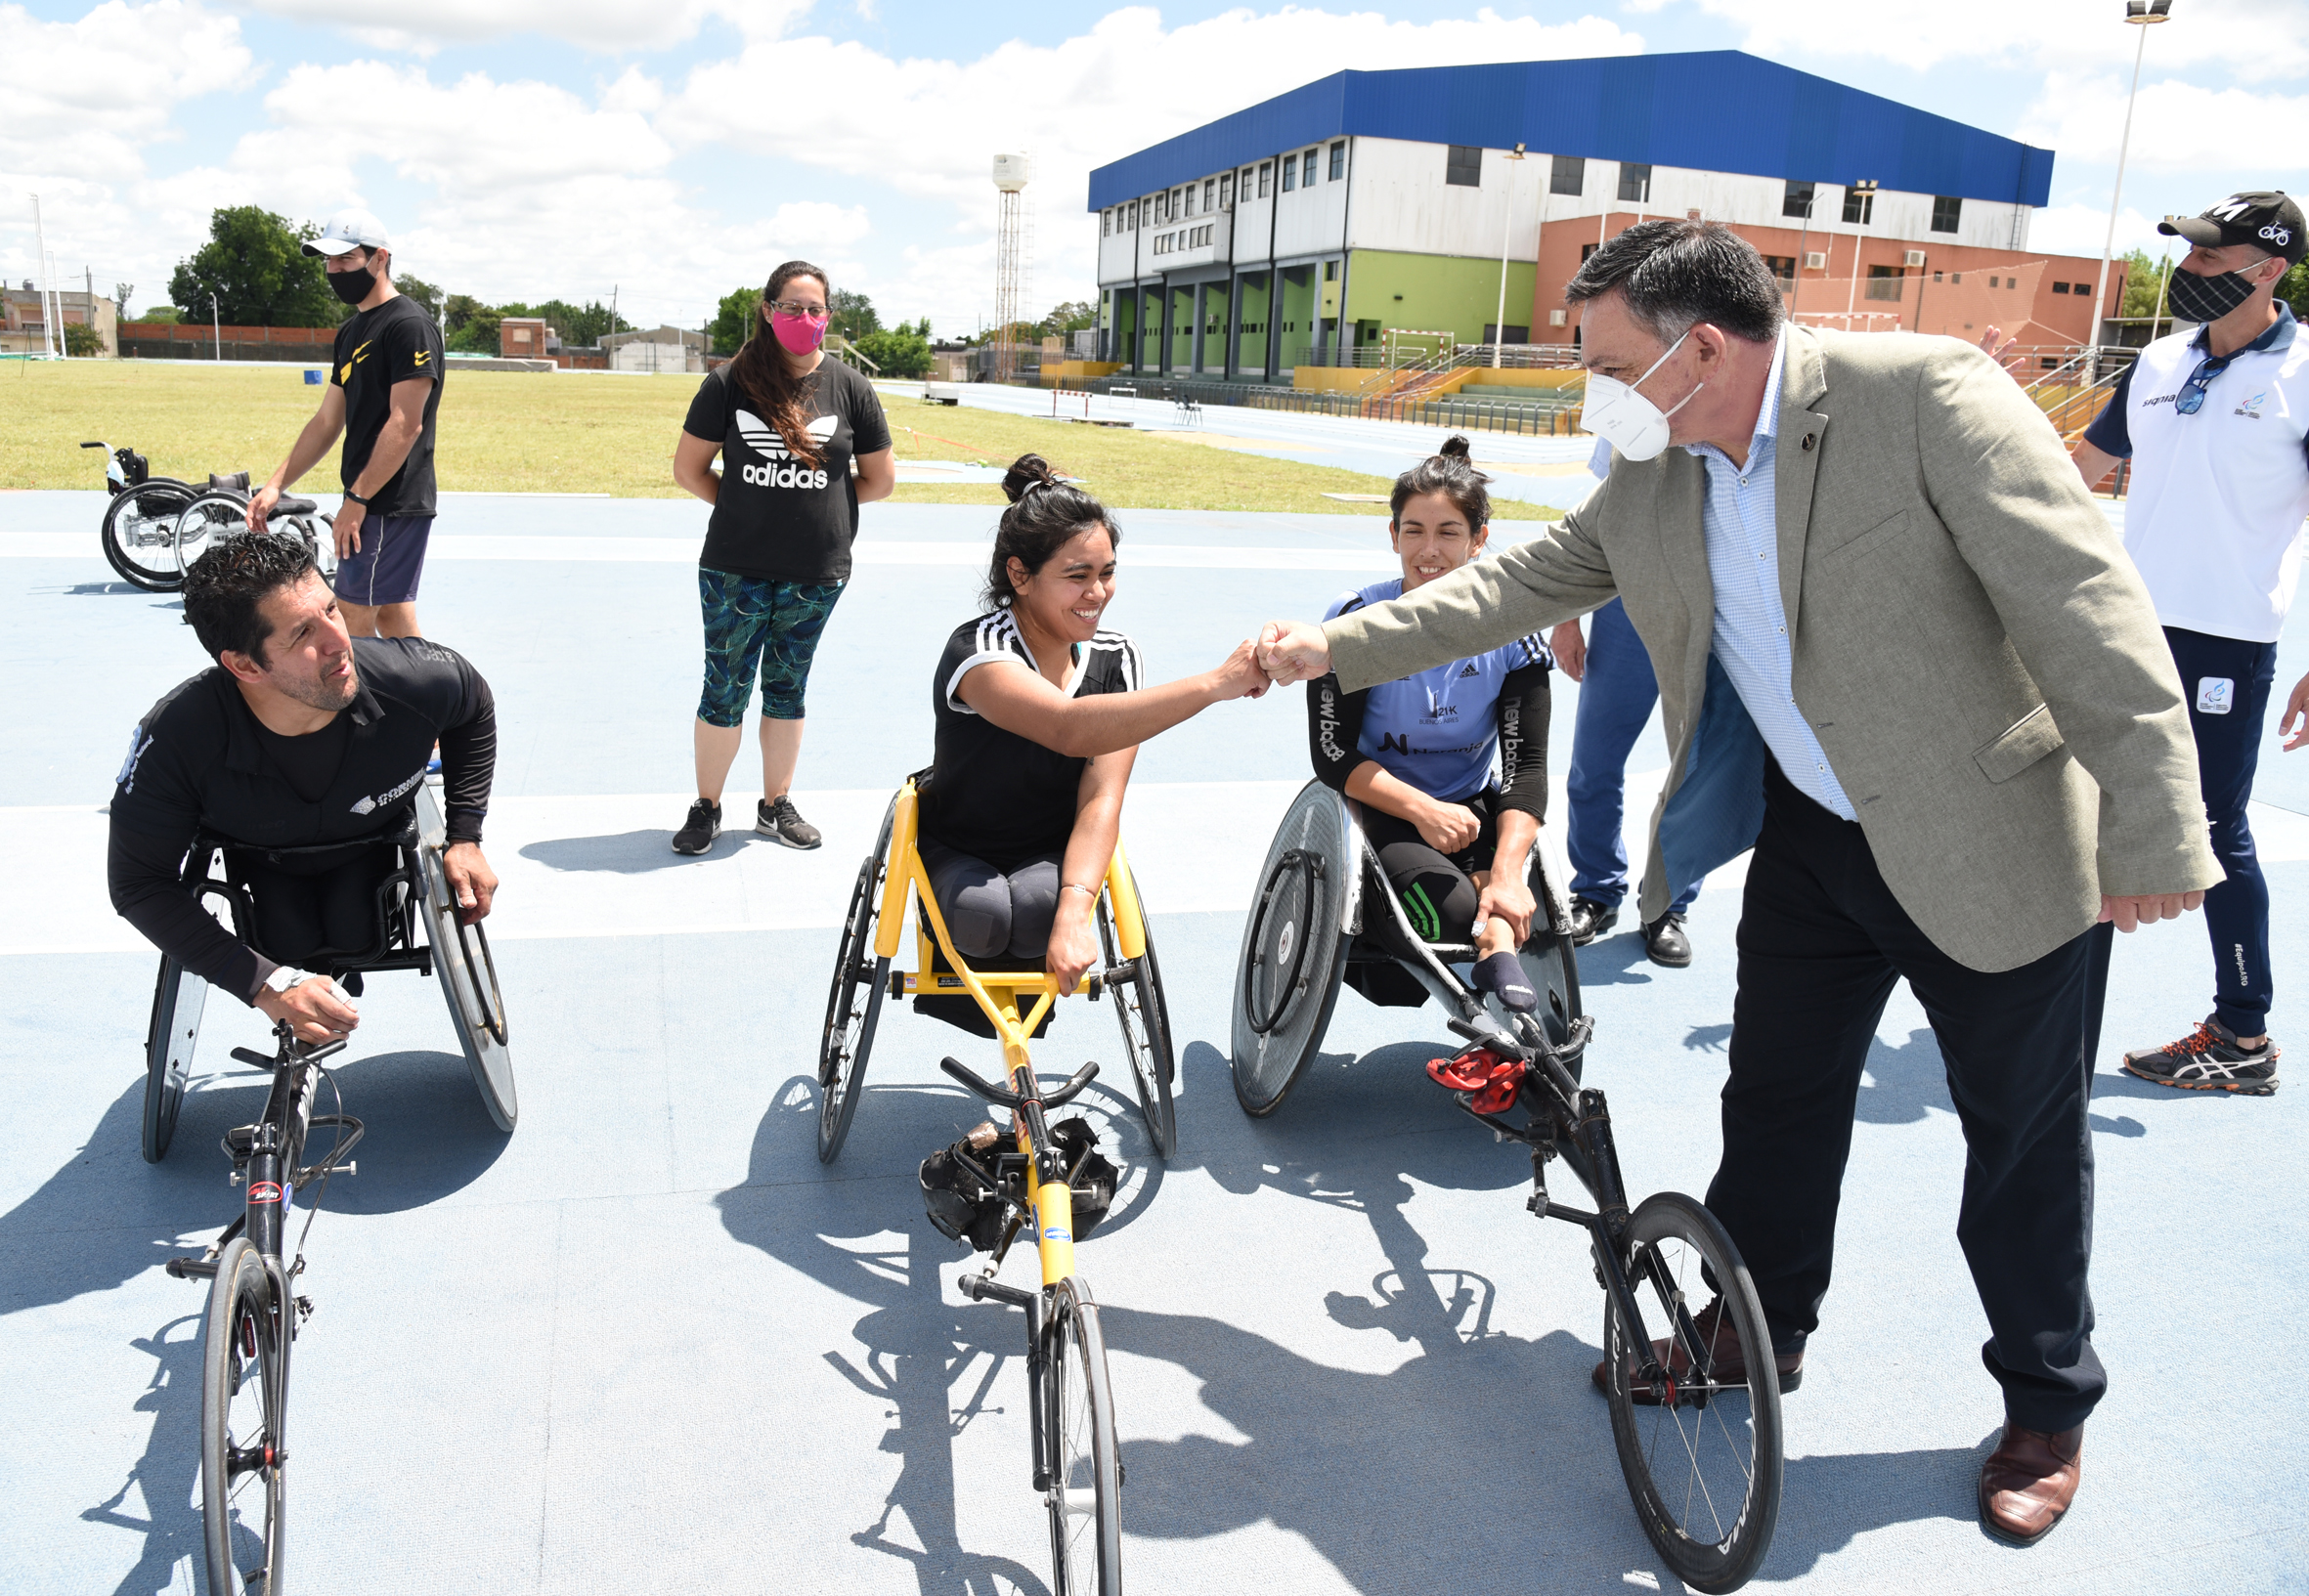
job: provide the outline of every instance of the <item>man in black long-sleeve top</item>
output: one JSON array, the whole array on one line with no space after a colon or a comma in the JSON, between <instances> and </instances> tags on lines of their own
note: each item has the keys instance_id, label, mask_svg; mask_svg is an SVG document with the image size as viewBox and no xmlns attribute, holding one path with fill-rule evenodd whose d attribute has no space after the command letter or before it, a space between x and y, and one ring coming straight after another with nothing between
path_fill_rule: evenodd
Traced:
<instances>
[{"instance_id":1,"label":"man in black long-sleeve top","mask_svg":"<svg viewBox=\"0 0 2309 1596\"><path fill-rule=\"evenodd\" d=\"M292 983L275 973L322 950L367 947L375 936L375 887L393 866L390 850L359 844L403 826L437 741L443 765L447 840L443 870L467 925L486 917L498 883L479 847L496 756L494 702L486 680L458 654L423 638L351 637L302 540L255 533L222 539L187 571L184 618L218 664L173 688L139 721L111 801L108 881L114 909L191 971L316 1043L342 1037L359 1022L355 1008L325 978ZM227 865L249 889L263 954L224 929L182 885L181 870L196 830L247 845L231 851ZM342 843L343 853L265 855L262 850Z\"/></svg>"}]
</instances>

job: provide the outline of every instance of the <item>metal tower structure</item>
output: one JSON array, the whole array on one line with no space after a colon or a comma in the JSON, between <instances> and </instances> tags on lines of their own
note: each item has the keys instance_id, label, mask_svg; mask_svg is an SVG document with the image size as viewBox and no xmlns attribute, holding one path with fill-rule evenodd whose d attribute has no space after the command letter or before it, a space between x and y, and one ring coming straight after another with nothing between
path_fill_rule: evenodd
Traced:
<instances>
[{"instance_id":1,"label":"metal tower structure","mask_svg":"<svg viewBox=\"0 0 2309 1596\"><path fill-rule=\"evenodd\" d=\"M1030 293L1033 222L1031 202L1024 194L1030 177L1030 157L1023 154L996 154L992 166L992 178L998 194L996 276L992 381L1009 382L1018 375L1021 324Z\"/></svg>"}]
</instances>

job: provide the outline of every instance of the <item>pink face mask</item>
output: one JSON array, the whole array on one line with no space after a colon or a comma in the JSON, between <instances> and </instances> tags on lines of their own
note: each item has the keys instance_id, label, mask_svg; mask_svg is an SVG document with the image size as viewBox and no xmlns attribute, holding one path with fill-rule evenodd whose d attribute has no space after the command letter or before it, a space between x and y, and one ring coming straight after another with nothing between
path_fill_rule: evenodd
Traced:
<instances>
[{"instance_id":1,"label":"pink face mask","mask_svg":"<svg viewBox=\"0 0 2309 1596\"><path fill-rule=\"evenodd\" d=\"M809 354L821 345L827 330L827 322L772 311L770 319L773 333L782 347L790 353L799 356Z\"/></svg>"}]
</instances>

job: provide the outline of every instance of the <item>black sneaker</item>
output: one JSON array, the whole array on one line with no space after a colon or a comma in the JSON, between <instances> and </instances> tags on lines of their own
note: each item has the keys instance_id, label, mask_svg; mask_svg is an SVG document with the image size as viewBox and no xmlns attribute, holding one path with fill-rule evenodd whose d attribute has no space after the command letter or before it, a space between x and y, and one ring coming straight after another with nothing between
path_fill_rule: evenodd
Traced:
<instances>
[{"instance_id":1,"label":"black sneaker","mask_svg":"<svg viewBox=\"0 0 2309 1596\"><path fill-rule=\"evenodd\" d=\"M2258 1096L2273 1095L2278 1086L2276 1066L2281 1051L2272 1040L2265 1040L2257 1050L2240 1048L2236 1034L2210 1014L2192 1034L2160 1048L2128 1053L2123 1059L2124 1069L2142 1079L2183 1090L2220 1091Z\"/></svg>"},{"instance_id":2,"label":"black sneaker","mask_svg":"<svg viewBox=\"0 0 2309 1596\"><path fill-rule=\"evenodd\" d=\"M818 847L823 841L819 830L803 819L789 797L781 797L773 801L758 801L757 833L790 847L806 850Z\"/></svg>"},{"instance_id":3,"label":"black sneaker","mask_svg":"<svg viewBox=\"0 0 2309 1596\"><path fill-rule=\"evenodd\" d=\"M721 830L721 809L719 803L700 798L691 804L684 824L672 838L673 850L683 855L700 855L709 850Z\"/></svg>"},{"instance_id":4,"label":"black sneaker","mask_svg":"<svg viewBox=\"0 0 2309 1596\"><path fill-rule=\"evenodd\" d=\"M1571 902L1570 930L1573 946L1584 946L1611 930L1619 918L1618 905L1607 905L1576 894Z\"/></svg>"}]
</instances>

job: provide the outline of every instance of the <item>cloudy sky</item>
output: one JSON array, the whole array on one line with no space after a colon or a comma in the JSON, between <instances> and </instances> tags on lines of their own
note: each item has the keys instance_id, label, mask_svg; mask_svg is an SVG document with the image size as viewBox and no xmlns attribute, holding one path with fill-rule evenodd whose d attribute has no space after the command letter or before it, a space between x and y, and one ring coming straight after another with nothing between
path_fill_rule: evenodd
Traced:
<instances>
[{"instance_id":1,"label":"cloudy sky","mask_svg":"<svg viewBox=\"0 0 2309 1596\"><path fill-rule=\"evenodd\" d=\"M993 8L915 0L113 0L0 3L0 275L13 283L36 272L30 194L41 194L48 247L70 284L133 282L132 308L164 302L170 269L201 240L212 206L254 201L298 220L360 201L387 220L406 271L487 300L610 297L631 320L698 324L723 293L801 254L873 296L887 320L930 315L940 332L971 330L991 307L992 153L1025 149L1037 161L1034 303L1091 296L1095 222L1082 208L1089 167L1336 69L1733 47L2057 151L2051 206L2033 232L2036 248L2098 254L2106 225L2136 31L2118 0L1605 0L1590 4L1222 5L1215 0L1115 9L1026 1ZM2309 0L2174 0L2174 21L2150 30L2117 243L2157 246L2152 223L2246 186L2309 190Z\"/></svg>"}]
</instances>

